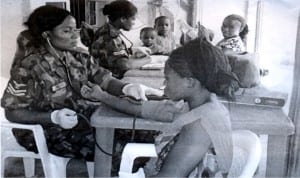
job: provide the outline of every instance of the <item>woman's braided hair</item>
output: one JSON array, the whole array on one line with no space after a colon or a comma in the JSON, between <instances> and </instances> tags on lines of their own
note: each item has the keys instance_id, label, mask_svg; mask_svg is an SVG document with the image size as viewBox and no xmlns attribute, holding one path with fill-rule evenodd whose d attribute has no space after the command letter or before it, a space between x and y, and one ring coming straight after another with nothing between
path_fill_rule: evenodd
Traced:
<instances>
[{"instance_id":1,"label":"woman's braided hair","mask_svg":"<svg viewBox=\"0 0 300 178\"><path fill-rule=\"evenodd\" d=\"M176 71L180 76L185 77L189 77L196 78L204 86L210 91L215 93L218 95L226 97L229 99L234 99L234 93L239 87L239 83L238 79L235 74L231 72L231 67L226 56L225 55L222 50L214 46L210 43L208 41L197 38L197 39L191 41L185 45L176 49L171 53L167 63L170 67Z\"/></svg>"}]
</instances>

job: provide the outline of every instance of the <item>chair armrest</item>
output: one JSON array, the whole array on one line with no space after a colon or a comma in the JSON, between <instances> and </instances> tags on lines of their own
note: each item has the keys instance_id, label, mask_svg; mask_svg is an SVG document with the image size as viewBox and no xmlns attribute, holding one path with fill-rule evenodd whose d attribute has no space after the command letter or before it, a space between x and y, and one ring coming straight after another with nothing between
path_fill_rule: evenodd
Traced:
<instances>
[{"instance_id":1,"label":"chair armrest","mask_svg":"<svg viewBox=\"0 0 300 178\"><path fill-rule=\"evenodd\" d=\"M39 152L39 153L44 155L48 154L48 148L46 142L46 140L44 134L43 128L38 124L24 124L14 123L7 121L2 121L1 123L1 127L11 129L15 128L22 129L30 130L33 132L35 143L36 141L37 148Z\"/></svg>"}]
</instances>

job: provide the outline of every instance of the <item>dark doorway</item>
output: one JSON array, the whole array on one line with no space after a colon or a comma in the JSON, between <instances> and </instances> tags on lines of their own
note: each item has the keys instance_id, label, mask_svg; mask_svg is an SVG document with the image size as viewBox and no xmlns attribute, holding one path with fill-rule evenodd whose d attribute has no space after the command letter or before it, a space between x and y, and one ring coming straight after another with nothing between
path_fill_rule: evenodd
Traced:
<instances>
[{"instance_id":1,"label":"dark doorway","mask_svg":"<svg viewBox=\"0 0 300 178\"><path fill-rule=\"evenodd\" d=\"M71 14L75 17L77 25L77 28L80 28L81 22L84 21L85 21L85 0L70 0L70 8Z\"/></svg>"}]
</instances>

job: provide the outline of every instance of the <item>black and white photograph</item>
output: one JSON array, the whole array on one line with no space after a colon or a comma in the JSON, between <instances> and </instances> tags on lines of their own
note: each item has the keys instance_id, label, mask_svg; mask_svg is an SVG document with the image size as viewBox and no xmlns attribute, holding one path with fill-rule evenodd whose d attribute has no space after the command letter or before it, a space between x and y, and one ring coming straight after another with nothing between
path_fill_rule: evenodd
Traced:
<instances>
[{"instance_id":1,"label":"black and white photograph","mask_svg":"<svg viewBox=\"0 0 300 178\"><path fill-rule=\"evenodd\" d=\"M99 177L138 178L300 178L300 0L1 0L0 71L1 75L0 92L1 105L0 109L1 129L1 178L95 178Z\"/></svg>"}]
</instances>

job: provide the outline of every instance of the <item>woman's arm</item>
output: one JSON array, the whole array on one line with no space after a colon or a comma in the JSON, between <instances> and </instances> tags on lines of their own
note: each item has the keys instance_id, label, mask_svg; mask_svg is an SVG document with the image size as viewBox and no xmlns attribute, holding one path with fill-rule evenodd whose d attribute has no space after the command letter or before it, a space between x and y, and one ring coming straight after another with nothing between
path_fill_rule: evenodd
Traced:
<instances>
[{"instance_id":1,"label":"woman's arm","mask_svg":"<svg viewBox=\"0 0 300 178\"><path fill-rule=\"evenodd\" d=\"M9 121L18 123L27 124L36 124L47 125L52 123L51 120L51 112L44 112L34 111L26 109L6 109L5 112L6 117Z\"/></svg>"},{"instance_id":2,"label":"woman's arm","mask_svg":"<svg viewBox=\"0 0 300 178\"><path fill-rule=\"evenodd\" d=\"M99 99L103 103L121 112L139 117L143 117L142 114L142 101L139 101L127 96L121 98L119 97L113 96L107 93L106 93L102 95L101 96Z\"/></svg>"},{"instance_id":3,"label":"woman's arm","mask_svg":"<svg viewBox=\"0 0 300 178\"><path fill-rule=\"evenodd\" d=\"M18 109L10 110L6 109L5 112L6 116L9 121L18 123L27 124L39 124L45 126L49 125L50 124L56 124L65 129L69 129L74 127L78 122L78 120L76 112L67 108L64 108L59 110L55 110L52 112L44 112L34 111L26 109Z\"/></svg>"},{"instance_id":4,"label":"woman's arm","mask_svg":"<svg viewBox=\"0 0 300 178\"><path fill-rule=\"evenodd\" d=\"M148 55L147 57L141 58L123 58L116 61L116 64L121 68L125 70L136 69L137 69L150 62L151 62L151 59Z\"/></svg>"},{"instance_id":5,"label":"woman's arm","mask_svg":"<svg viewBox=\"0 0 300 178\"><path fill-rule=\"evenodd\" d=\"M113 96L101 90L101 88L97 85L91 87L83 86L81 90L81 94L85 97L100 101L105 104L121 112L152 120L164 122L172 122L175 115L182 112L182 108L178 106L178 104L168 100L158 101L138 101L134 99L127 97L120 98L120 97Z\"/></svg>"}]
</instances>

